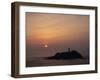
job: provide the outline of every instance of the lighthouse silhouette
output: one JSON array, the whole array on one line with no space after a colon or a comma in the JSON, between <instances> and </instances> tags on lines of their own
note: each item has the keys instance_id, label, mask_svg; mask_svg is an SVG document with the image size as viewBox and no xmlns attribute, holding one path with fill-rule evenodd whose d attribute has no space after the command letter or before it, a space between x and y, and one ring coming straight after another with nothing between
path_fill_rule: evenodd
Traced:
<instances>
[{"instance_id":1,"label":"lighthouse silhouette","mask_svg":"<svg viewBox=\"0 0 100 80\"><path fill-rule=\"evenodd\" d=\"M70 48L68 48L68 52L70 52Z\"/></svg>"},{"instance_id":2,"label":"lighthouse silhouette","mask_svg":"<svg viewBox=\"0 0 100 80\"><path fill-rule=\"evenodd\" d=\"M58 52L53 56L47 58L50 59L78 59L78 58L82 59L83 57L78 51L74 50L71 51L69 47L68 50L69 51L63 52Z\"/></svg>"}]
</instances>

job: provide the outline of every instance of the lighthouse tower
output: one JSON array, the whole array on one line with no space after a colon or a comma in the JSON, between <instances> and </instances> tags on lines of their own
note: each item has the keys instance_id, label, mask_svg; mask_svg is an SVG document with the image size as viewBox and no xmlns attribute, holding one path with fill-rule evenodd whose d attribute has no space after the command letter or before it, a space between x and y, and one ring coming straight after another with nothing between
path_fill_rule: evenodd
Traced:
<instances>
[{"instance_id":1,"label":"lighthouse tower","mask_svg":"<svg viewBox=\"0 0 100 80\"><path fill-rule=\"evenodd\" d=\"M70 48L68 48L68 52L70 53Z\"/></svg>"}]
</instances>

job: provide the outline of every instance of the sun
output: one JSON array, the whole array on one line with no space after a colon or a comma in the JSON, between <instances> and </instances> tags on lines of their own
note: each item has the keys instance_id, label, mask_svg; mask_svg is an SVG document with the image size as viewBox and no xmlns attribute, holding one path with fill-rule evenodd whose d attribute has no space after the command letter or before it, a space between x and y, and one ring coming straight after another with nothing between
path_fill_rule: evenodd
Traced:
<instances>
[{"instance_id":1,"label":"sun","mask_svg":"<svg viewBox=\"0 0 100 80\"><path fill-rule=\"evenodd\" d=\"M48 48L48 45L46 44L43 46L46 48Z\"/></svg>"}]
</instances>

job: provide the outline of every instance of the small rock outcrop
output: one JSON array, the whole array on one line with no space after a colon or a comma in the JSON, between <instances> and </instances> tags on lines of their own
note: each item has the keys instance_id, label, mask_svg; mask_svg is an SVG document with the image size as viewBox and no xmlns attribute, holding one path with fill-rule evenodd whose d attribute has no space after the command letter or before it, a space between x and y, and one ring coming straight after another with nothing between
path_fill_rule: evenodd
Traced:
<instances>
[{"instance_id":1,"label":"small rock outcrop","mask_svg":"<svg viewBox=\"0 0 100 80\"><path fill-rule=\"evenodd\" d=\"M77 58L82 59L83 57L78 51L74 50L72 50L71 52L69 47L67 52L59 52L54 55L55 56L47 57L49 59L79 59Z\"/></svg>"}]
</instances>

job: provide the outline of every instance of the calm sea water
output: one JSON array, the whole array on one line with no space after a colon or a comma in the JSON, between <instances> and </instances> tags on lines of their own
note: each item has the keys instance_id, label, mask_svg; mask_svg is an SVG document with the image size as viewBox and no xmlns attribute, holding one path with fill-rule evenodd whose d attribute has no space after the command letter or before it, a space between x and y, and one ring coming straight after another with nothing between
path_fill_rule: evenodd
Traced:
<instances>
[{"instance_id":1,"label":"calm sea water","mask_svg":"<svg viewBox=\"0 0 100 80\"><path fill-rule=\"evenodd\" d=\"M89 64L89 59L88 58L80 59L74 59L62 60L48 59L41 57L34 57L32 58L31 58L27 60L26 61L26 67L35 67L46 66L50 66L63 65L78 65L85 64Z\"/></svg>"}]
</instances>

